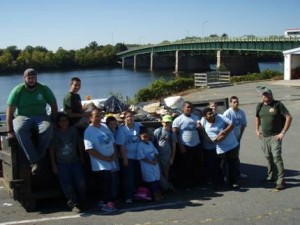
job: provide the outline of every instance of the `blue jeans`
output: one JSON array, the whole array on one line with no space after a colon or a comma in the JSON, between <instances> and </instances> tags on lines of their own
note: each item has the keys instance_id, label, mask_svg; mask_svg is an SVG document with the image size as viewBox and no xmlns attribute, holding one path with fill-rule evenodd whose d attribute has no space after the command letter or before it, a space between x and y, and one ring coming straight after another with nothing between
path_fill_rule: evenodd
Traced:
<instances>
[{"instance_id":1,"label":"blue jeans","mask_svg":"<svg viewBox=\"0 0 300 225\"><path fill-rule=\"evenodd\" d=\"M78 163L59 163L57 164L58 170L58 175L61 187L65 197L67 200L69 205L70 204L74 203L72 204L80 203L84 202L86 197L86 192L85 179L82 166L81 166L80 162L76 162Z\"/></svg>"},{"instance_id":2,"label":"blue jeans","mask_svg":"<svg viewBox=\"0 0 300 225\"><path fill-rule=\"evenodd\" d=\"M134 193L139 181L140 181L141 177L140 166L140 162L137 160L132 159L128 159L128 166L126 167L125 168L121 162L122 168L122 176L124 188L124 195L125 199L133 198Z\"/></svg>"},{"instance_id":3,"label":"blue jeans","mask_svg":"<svg viewBox=\"0 0 300 225\"><path fill-rule=\"evenodd\" d=\"M13 121L13 125L16 137L20 145L23 149L28 159L31 163L35 163L46 156L48 147L52 138L53 131L53 127L50 120L50 116L44 115L46 116L25 117L27 116L17 116ZM36 146L33 142L32 136L35 131L38 133L38 142Z\"/></svg>"}]
</instances>

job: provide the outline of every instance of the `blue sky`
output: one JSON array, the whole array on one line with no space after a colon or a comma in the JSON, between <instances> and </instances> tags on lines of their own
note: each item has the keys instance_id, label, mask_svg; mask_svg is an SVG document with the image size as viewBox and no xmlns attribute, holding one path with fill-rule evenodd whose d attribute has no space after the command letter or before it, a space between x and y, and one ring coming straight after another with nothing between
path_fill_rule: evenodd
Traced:
<instances>
[{"instance_id":1,"label":"blue sky","mask_svg":"<svg viewBox=\"0 0 300 225\"><path fill-rule=\"evenodd\" d=\"M29 45L34 46L44 46L49 50L56 51L60 46L67 50L83 48L94 40L100 45L121 43L130 44L157 44L165 40L174 41L190 36L208 36L212 34L221 35L226 32L230 37L239 37L245 35L265 36L274 35L283 35L285 29L290 28L300 27L300 0L294 0L164 0L35 0L0 0L0 49L14 45L21 49Z\"/></svg>"}]
</instances>

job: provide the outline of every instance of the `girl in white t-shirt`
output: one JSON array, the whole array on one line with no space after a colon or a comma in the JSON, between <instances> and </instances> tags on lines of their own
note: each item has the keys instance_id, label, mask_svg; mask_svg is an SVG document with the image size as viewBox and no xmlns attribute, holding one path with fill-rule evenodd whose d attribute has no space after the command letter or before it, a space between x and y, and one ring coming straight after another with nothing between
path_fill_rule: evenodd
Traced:
<instances>
[{"instance_id":1,"label":"girl in white t-shirt","mask_svg":"<svg viewBox=\"0 0 300 225\"><path fill-rule=\"evenodd\" d=\"M160 173L158 161L158 150L156 149L151 141L149 141L149 133L148 133L146 128L142 128L140 132L140 138L141 140L138 145L138 152L137 156L140 161L142 176L143 181L149 186L151 194L152 194L154 201L161 201L162 197L160 191L160 186L159 182L160 178Z\"/></svg>"}]
</instances>

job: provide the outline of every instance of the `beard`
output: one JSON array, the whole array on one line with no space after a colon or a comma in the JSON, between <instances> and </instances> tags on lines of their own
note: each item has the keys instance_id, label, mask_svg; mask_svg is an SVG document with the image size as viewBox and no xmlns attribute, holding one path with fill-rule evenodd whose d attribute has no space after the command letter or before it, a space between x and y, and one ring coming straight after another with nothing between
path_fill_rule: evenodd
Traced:
<instances>
[{"instance_id":1,"label":"beard","mask_svg":"<svg viewBox=\"0 0 300 225\"><path fill-rule=\"evenodd\" d=\"M27 83L25 83L26 88L30 90L33 90L36 86L37 84L36 83L32 85L31 85Z\"/></svg>"}]
</instances>

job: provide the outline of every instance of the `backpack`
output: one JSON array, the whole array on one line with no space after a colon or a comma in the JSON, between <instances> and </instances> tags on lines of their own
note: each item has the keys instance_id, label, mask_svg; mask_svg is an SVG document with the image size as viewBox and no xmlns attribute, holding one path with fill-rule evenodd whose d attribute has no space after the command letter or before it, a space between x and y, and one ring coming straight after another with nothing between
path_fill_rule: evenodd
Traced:
<instances>
[{"instance_id":1,"label":"backpack","mask_svg":"<svg viewBox=\"0 0 300 225\"><path fill-rule=\"evenodd\" d=\"M277 100L274 100L274 109L276 109L280 116L279 115L280 120L278 122L280 125L281 130L284 127L286 119L284 115L283 115L279 109L279 105L282 104L281 101ZM256 116L257 115L258 115L264 103L262 102L260 102L257 106Z\"/></svg>"}]
</instances>

